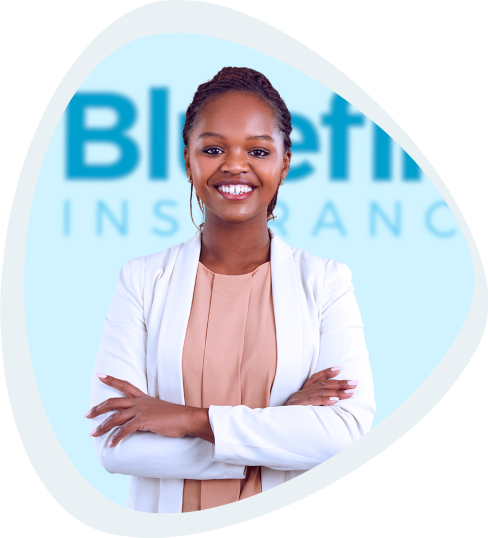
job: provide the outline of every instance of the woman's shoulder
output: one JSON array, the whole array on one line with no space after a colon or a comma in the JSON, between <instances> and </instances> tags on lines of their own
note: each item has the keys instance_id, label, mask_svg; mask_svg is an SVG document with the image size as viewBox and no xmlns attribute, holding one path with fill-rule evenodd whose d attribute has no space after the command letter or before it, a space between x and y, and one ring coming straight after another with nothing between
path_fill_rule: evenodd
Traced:
<instances>
[{"instance_id":1,"label":"woman's shoulder","mask_svg":"<svg viewBox=\"0 0 488 538\"><path fill-rule=\"evenodd\" d=\"M310 287L314 289L314 296L320 298L320 302L325 305L331 304L340 297L347 293L352 292L354 288L351 281L352 273L348 266L344 263L332 259L314 255L300 248L292 248L293 257L302 282L308 282Z\"/></svg>"},{"instance_id":2,"label":"woman's shoulder","mask_svg":"<svg viewBox=\"0 0 488 538\"><path fill-rule=\"evenodd\" d=\"M130 258L123 266L121 273L127 273L133 284L143 287L151 282L154 284L174 263L177 254L181 247L185 243L180 243L169 247L161 251L137 257Z\"/></svg>"},{"instance_id":3,"label":"woman's shoulder","mask_svg":"<svg viewBox=\"0 0 488 538\"><path fill-rule=\"evenodd\" d=\"M339 279L350 278L351 272L348 266L344 263L328 258L312 254L305 250L300 248L291 248L296 266L305 273L314 274L319 277L322 276L325 281L336 281Z\"/></svg>"},{"instance_id":4,"label":"woman's shoulder","mask_svg":"<svg viewBox=\"0 0 488 538\"><path fill-rule=\"evenodd\" d=\"M133 271L145 271L149 268L155 268L156 270L164 268L165 264L170 257L172 249L174 249L174 245L164 250L154 253L137 257L133 257L127 261Z\"/></svg>"},{"instance_id":5,"label":"woman's shoulder","mask_svg":"<svg viewBox=\"0 0 488 538\"><path fill-rule=\"evenodd\" d=\"M298 271L311 276L329 278L334 278L334 275L343 271L348 271L347 266L343 263L327 258L312 254L301 248L292 247L289 245L274 232L270 229L272 240L274 243L274 250L277 254L275 258L284 259L291 254ZM272 252L273 250L273 242L272 244Z\"/></svg>"}]
</instances>

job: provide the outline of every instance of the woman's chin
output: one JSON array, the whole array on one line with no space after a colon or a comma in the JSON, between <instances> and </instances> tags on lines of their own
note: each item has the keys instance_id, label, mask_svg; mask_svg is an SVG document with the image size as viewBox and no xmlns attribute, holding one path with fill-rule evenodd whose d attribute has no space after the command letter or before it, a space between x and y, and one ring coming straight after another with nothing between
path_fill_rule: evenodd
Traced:
<instances>
[{"instance_id":1,"label":"woman's chin","mask_svg":"<svg viewBox=\"0 0 488 538\"><path fill-rule=\"evenodd\" d=\"M206 207L206 214L205 221L209 224L213 219L221 225L225 223L236 225L254 224L259 221L267 222L267 214L266 209L257 212L245 211L223 211L215 212Z\"/></svg>"},{"instance_id":2,"label":"woman's chin","mask_svg":"<svg viewBox=\"0 0 488 538\"><path fill-rule=\"evenodd\" d=\"M237 226L242 225L242 226L251 225L255 225L257 221L263 219L259 219L257 215L232 215L230 216L221 216L221 220L228 224Z\"/></svg>"}]
</instances>

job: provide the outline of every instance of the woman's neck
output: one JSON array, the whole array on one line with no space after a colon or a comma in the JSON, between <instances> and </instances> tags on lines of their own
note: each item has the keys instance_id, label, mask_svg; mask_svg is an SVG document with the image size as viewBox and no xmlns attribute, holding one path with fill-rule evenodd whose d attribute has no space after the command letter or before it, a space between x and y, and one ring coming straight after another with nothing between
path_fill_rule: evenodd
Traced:
<instances>
[{"instance_id":1,"label":"woman's neck","mask_svg":"<svg viewBox=\"0 0 488 538\"><path fill-rule=\"evenodd\" d=\"M270 260L270 238L268 230L266 217L258 215L253 219L242 223L227 222L208 212L206 217L201 239L202 245L200 256L200 262L211 271L221 274L238 275L249 273Z\"/></svg>"}]
</instances>

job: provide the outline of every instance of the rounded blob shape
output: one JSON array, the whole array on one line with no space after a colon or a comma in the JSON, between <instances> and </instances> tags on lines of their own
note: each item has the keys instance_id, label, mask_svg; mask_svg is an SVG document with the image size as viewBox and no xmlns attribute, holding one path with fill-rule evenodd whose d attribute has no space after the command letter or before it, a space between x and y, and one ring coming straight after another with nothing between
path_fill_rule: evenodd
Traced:
<instances>
[{"instance_id":1,"label":"rounded blob shape","mask_svg":"<svg viewBox=\"0 0 488 538\"><path fill-rule=\"evenodd\" d=\"M14 202L5 251L2 293L2 333L6 375L13 412L24 446L40 478L59 503L79 520L100 530L124 536L173 536L207 531L256 517L310 495L338 480L389 446L422 418L447 391L465 367L482 336L487 312L486 284L478 252L463 217L434 169L404 132L371 98L329 63L278 30L233 10L210 4L166 1L149 4L133 11L106 29L73 65L50 102L29 149ZM102 327L120 268L129 258L161 250L188 238L194 232L187 209L188 195L182 147L169 145L170 130L181 144L182 115L197 85L229 64L248 65L268 73L290 108L295 132L293 161L277 207L279 215L272 228L288 242L318 255L346 262L352 269L370 352L378 411L372 431L344 451L310 471L263 495L186 517L138 513L123 508L127 478L106 473L97 462L85 417L91 373ZM208 60L187 67L196 49ZM116 150L107 155L100 141ZM102 108L118 112L103 118ZM87 107L94 113L85 118Z\"/></svg>"}]
</instances>

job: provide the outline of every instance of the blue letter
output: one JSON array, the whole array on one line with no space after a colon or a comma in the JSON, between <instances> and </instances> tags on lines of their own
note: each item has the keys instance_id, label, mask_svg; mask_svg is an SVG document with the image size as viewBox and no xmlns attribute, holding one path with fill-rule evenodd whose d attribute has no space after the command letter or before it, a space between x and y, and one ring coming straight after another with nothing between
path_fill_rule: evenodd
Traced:
<instances>
[{"instance_id":1,"label":"blue letter","mask_svg":"<svg viewBox=\"0 0 488 538\"><path fill-rule=\"evenodd\" d=\"M378 125L374 124L374 165L373 176L376 181L386 181L391 180L391 137L382 129Z\"/></svg>"},{"instance_id":2,"label":"blue letter","mask_svg":"<svg viewBox=\"0 0 488 538\"><path fill-rule=\"evenodd\" d=\"M63 231L64 235L70 235L71 231L71 204L69 200L65 200L64 202L63 211Z\"/></svg>"},{"instance_id":3,"label":"blue letter","mask_svg":"<svg viewBox=\"0 0 488 538\"><path fill-rule=\"evenodd\" d=\"M113 93L82 93L74 95L68 107L67 116L67 179L111 179L118 178L129 173L136 166L138 159L138 150L134 141L128 138L124 133L133 123L135 118L135 108L131 101L124 97ZM85 163L84 154L85 144L89 142L106 142L116 145L120 150L121 155L117 162L109 164L89 165ZM110 108L116 111L118 115L118 121L115 126L107 128L87 128L84 123L85 110L91 107Z\"/></svg>"},{"instance_id":4,"label":"blue letter","mask_svg":"<svg viewBox=\"0 0 488 538\"><path fill-rule=\"evenodd\" d=\"M164 213L159 210L163 207L168 206L174 207L178 204L173 200L161 200L155 204L154 208L154 212L156 215L158 217L169 222L171 226L168 230L162 230L157 228L153 228L152 232L160 236L169 236L174 234L178 229L178 223L176 219L171 216Z\"/></svg>"},{"instance_id":5,"label":"blue letter","mask_svg":"<svg viewBox=\"0 0 488 538\"><path fill-rule=\"evenodd\" d=\"M419 181L421 178L421 169L413 159L403 150L404 159L403 164L403 174L404 180L409 181Z\"/></svg>"},{"instance_id":6,"label":"blue letter","mask_svg":"<svg viewBox=\"0 0 488 538\"><path fill-rule=\"evenodd\" d=\"M103 201L98 201L96 208L96 231L97 235L103 235L102 218L104 213L109 219L121 235L127 235L128 217L128 212L127 201L122 201L122 215L121 222L117 222L116 218Z\"/></svg>"},{"instance_id":7,"label":"blue letter","mask_svg":"<svg viewBox=\"0 0 488 538\"><path fill-rule=\"evenodd\" d=\"M179 153L179 157L180 155L179 161L183 171L186 176L186 171L184 157L184 143L182 135L180 134L179 137L180 142L179 147L180 148ZM179 117L179 121L180 125L178 133L181 133L182 133L186 118L186 114L184 113L180 113Z\"/></svg>"},{"instance_id":8,"label":"blue letter","mask_svg":"<svg viewBox=\"0 0 488 538\"><path fill-rule=\"evenodd\" d=\"M399 236L401 232L401 206L399 202L395 202L395 222L391 222L381 208L376 202L371 202L370 209L370 236L376 236L376 220L375 216L379 215L391 231L395 236Z\"/></svg>"},{"instance_id":9,"label":"blue letter","mask_svg":"<svg viewBox=\"0 0 488 538\"><path fill-rule=\"evenodd\" d=\"M151 106L150 149L150 178L153 179L163 180L167 179L167 156L168 134L168 116L167 112L168 106L167 102L168 100L167 96L168 92L166 88L151 90Z\"/></svg>"},{"instance_id":10,"label":"blue letter","mask_svg":"<svg viewBox=\"0 0 488 538\"><path fill-rule=\"evenodd\" d=\"M337 212L337 211L333 202L329 201L323 207L318 220L312 232L312 236L316 236L321 228L334 228L338 229L342 236L346 236L346 232ZM333 222L326 222L325 218L328 212L332 214L333 218Z\"/></svg>"},{"instance_id":11,"label":"blue letter","mask_svg":"<svg viewBox=\"0 0 488 538\"><path fill-rule=\"evenodd\" d=\"M364 121L364 114L349 115L347 108L350 104L337 94L335 94L332 100L332 112L327 115L325 113L322 117L322 125L331 125L330 148L330 175L332 180L347 180L348 176L348 163L349 159L348 142L348 132L349 126L356 126L363 125Z\"/></svg>"},{"instance_id":12,"label":"blue letter","mask_svg":"<svg viewBox=\"0 0 488 538\"><path fill-rule=\"evenodd\" d=\"M434 235L438 237L442 237L444 238L449 237L455 234L457 230L453 228L449 230L445 230L443 231L435 228L432 222L432 218L434 211L442 207L449 209L448 204L444 201L440 201L433 204L428 208L425 219L428 230Z\"/></svg>"},{"instance_id":13,"label":"blue letter","mask_svg":"<svg viewBox=\"0 0 488 538\"><path fill-rule=\"evenodd\" d=\"M391 180L391 139L388 134L383 131L378 125L374 124L374 167L373 176L376 181L386 181ZM421 171L416 163L402 148L403 160L403 180L408 181L419 181Z\"/></svg>"},{"instance_id":14,"label":"blue letter","mask_svg":"<svg viewBox=\"0 0 488 538\"><path fill-rule=\"evenodd\" d=\"M292 119L293 131L299 130L301 137L300 141L293 140L293 153L311 151L316 152L319 148L317 136L313 124L304 116L297 114L291 114ZM314 168L307 160L296 166L291 165L287 176L287 180L299 180L312 173Z\"/></svg>"}]
</instances>

